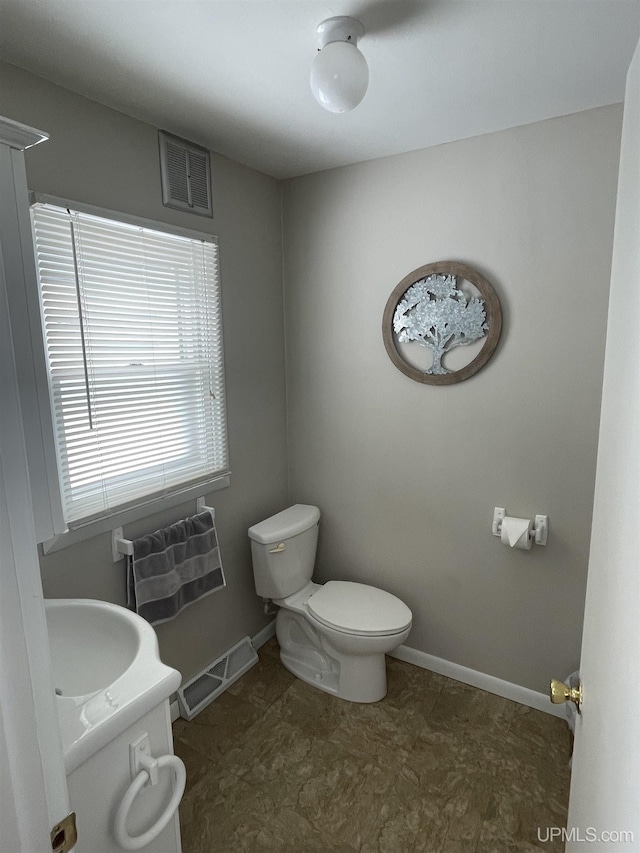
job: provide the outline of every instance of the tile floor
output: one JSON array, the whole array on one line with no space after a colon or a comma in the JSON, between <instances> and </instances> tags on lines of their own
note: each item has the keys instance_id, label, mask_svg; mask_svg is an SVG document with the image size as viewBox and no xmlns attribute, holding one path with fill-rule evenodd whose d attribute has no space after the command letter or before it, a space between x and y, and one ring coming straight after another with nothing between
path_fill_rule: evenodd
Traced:
<instances>
[{"instance_id":1,"label":"tile floor","mask_svg":"<svg viewBox=\"0 0 640 853\"><path fill-rule=\"evenodd\" d=\"M190 723L179 719L174 725L175 752L187 763L188 784L180 811L184 853L224 853L274 851L278 853L355 853L525 853L562 851L562 844L539 841L548 836L547 827L565 826L569 783L569 731L564 721L388 657L388 695L381 702L365 706L344 702L296 680L280 663L274 639L261 648L259 662Z\"/></svg>"}]
</instances>

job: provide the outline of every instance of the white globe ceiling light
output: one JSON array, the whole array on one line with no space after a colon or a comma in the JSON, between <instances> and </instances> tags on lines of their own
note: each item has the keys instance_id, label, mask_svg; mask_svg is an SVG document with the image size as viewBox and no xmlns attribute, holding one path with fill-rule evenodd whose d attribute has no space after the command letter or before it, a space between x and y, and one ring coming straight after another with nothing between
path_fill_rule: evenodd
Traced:
<instances>
[{"instance_id":1,"label":"white globe ceiling light","mask_svg":"<svg viewBox=\"0 0 640 853\"><path fill-rule=\"evenodd\" d=\"M329 112L340 113L352 110L360 103L366 93L369 77L368 67L365 58L357 47L357 42L364 34L364 29L361 23L352 18L340 16L325 20L317 27L318 41L321 47L312 64L310 78L310 85L314 96L320 105Z\"/></svg>"}]
</instances>

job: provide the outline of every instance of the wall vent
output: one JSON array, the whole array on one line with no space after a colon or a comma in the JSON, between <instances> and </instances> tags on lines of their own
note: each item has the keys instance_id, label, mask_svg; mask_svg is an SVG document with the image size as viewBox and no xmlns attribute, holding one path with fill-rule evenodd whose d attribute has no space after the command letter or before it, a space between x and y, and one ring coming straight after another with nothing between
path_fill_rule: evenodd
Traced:
<instances>
[{"instance_id":1,"label":"wall vent","mask_svg":"<svg viewBox=\"0 0 640 853\"><path fill-rule=\"evenodd\" d=\"M208 150L175 136L159 130L159 139L161 178L163 204L168 207L210 217L213 217L211 193L210 156Z\"/></svg>"},{"instance_id":2,"label":"wall vent","mask_svg":"<svg viewBox=\"0 0 640 853\"><path fill-rule=\"evenodd\" d=\"M239 678L258 661L258 656L248 636L247 636L185 684L178 689L178 697L181 716L188 720L192 719L221 693Z\"/></svg>"}]
</instances>

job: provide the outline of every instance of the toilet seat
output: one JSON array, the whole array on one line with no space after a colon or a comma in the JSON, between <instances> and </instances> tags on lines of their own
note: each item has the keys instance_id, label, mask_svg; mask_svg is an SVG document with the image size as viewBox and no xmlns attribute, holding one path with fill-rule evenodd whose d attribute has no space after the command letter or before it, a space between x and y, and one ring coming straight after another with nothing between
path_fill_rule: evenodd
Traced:
<instances>
[{"instance_id":1,"label":"toilet seat","mask_svg":"<svg viewBox=\"0 0 640 853\"><path fill-rule=\"evenodd\" d=\"M366 636L382 636L400 633L410 626L412 621L412 611L397 597L378 588L363 584L343 581L328 581L308 599L307 605L311 615L321 623L336 630L351 634Z\"/></svg>"}]
</instances>

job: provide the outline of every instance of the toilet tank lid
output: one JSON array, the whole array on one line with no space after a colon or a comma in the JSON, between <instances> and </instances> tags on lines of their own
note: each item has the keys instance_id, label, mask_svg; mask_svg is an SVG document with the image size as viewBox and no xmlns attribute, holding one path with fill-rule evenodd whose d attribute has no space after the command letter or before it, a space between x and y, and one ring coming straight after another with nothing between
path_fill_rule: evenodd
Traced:
<instances>
[{"instance_id":1,"label":"toilet tank lid","mask_svg":"<svg viewBox=\"0 0 640 853\"><path fill-rule=\"evenodd\" d=\"M272 544L294 536L307 530L319 521L320 513L319 508L309 505L297 504L249 528L248 533L251 539L261 544Z\"/></svg>"}]
</instances>

